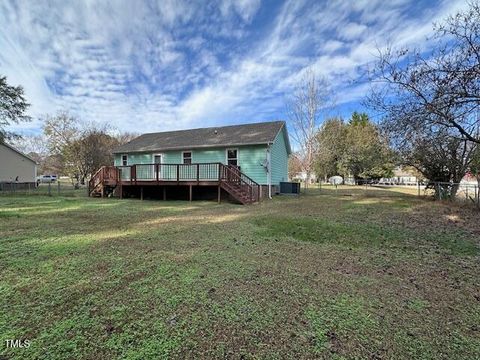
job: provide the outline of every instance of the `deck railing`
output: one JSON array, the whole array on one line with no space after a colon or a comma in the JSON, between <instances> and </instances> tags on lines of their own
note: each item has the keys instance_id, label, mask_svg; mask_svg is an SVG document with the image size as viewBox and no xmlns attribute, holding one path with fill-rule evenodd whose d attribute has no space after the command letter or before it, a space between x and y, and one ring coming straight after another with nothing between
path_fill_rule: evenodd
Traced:
<instances>
[{"instance_id":1,"label":"deck railing","mask_svg":"<svg viewBox=\"0 0 480 360\"><path fill-rule=\"evenodd\" d=\"M198 181L220 181L220 169L221 163L198 163L194 164L138 164L126 166L116 166L121 172L121 177L122 181L129 181L133 182L138 181Z\"/></svg>"},{"instance_id":2,"label":"deck railing","mask_svg":"<svg viewBox=\"0 0 480 360\"><path fill-rule=\"evenodd\" d=\"M104 166L95 173L90 180L89 185L89 195L99 194L103 197L105 193L105 189L112 189L118 184L119 179L120 193L122 193L121 186L128 182L133 185L137 185L137 183L149 182L153 185L168 182L186 183L190 185L195 182L200 185L200 182L208 182L204 185L210 185L210 182L216 182L226 190L235 196L243 203L251 203L260 199L260 185L243 173L237 167L220 163L197 163L193 164L137 164L126 166Z\"/></svg>"}]
</instances>

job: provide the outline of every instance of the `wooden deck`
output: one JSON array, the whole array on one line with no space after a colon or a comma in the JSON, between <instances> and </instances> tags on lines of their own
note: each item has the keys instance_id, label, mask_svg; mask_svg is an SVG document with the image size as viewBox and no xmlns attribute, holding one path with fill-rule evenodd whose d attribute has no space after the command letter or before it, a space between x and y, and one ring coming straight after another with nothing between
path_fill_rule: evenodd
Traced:
<instances>
[{"instance_id":1,"label":"wooden deck","mask_svg":"<svg viewBox=\"0 0 480 360\"><path fill-rule=\"evenodd\" d=\"M249 204L260 200L260 185L244 174L238 168L220 163L198 163L194 164L137 164L126 166L105 166L101 168L94 174L89 182L89 195L103 197L115 193L122 199L124 192L124 188L134 187L140 187L141 193L140 197L143 198L143 187L150 187L155 186L159 187L174 186L189 186L190 200L192 200L193 186L214 186L218 188L218 202L221 198L221 189L243 204Z\"/></svg>"}]
</instances>

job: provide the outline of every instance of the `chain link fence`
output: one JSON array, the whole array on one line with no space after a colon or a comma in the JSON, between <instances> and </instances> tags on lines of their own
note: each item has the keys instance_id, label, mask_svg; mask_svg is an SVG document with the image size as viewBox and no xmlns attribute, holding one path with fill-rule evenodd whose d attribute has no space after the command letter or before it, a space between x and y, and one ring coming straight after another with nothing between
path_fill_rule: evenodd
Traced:
<instances>
[{"instance_id":1,"label":"chain link fence","mask_svg":"<svg viewBox=\"0 0 480 360\"><path fill-rule=\"evenodd\" d=\"M87 186L75 186L69 181L63 181L59 180L55 182L43 183L38 183L4 182L0 183L0 196L30 195L55 196L65 196L70 197L87 196Z\"/></svg>"},{"instance_id":2,"label":"chain link fence","mask_svg":"<svg viewBox=\"0 0 480 360\"><path fill-rule=\"evenodd\" d=\"M402 196L407 195L433 199L443 201L449 201L472 205L480 209L480 188L478 183L473 181L457 183L443 182L413 182L408 184L386 183L371 179L364 179L348 184L337 185L326 182L321 182L313 184L309 184L308 189L317 189L334 190L337 194L346 195L360 191L365 195L377 196L378 195L388 195L381 191L389 192L392 195L397 195Z\"/></svg>"}]
</instances>

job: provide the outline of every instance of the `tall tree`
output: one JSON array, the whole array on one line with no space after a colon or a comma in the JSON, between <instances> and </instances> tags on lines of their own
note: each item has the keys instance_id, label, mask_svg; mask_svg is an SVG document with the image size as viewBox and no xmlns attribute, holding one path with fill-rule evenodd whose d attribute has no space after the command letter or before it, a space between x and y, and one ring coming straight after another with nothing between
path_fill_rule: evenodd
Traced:
<instances>
[{"instance_id":1,"label":"tall tree","mask_svg":"<svg viewBox=\"0 0 480 360\"><path fill-rule=\"evenodd\" d=\"M102 166L107 165L113 165L113 149L119 145L118 139L108 134L107 133L105 128L93 127L84 131L81 137L78 141L79 149L79 156L84 170L83 174L85 178L88 174L92 174Z\"/></svg>"},{"instance_id":2,"label":"tall tree","mask_svg":"<svg viewBox=\"0 0 480 360\"><path fill-rule=\"evenodd\" d=\"M346 151L346 144L347 126L341 118L333 118L331 119L327 119L322 125L316 136L318 150L315 159L315 171L320 178L327 178L339 174L339 165Z\"/></svg>"},{"instance_id":3,"label":"tall tree","mask_svg":"<svg viewBox=\"0 0 480 360\"><path fill-rule=\"evenodd\" d=\"M86 123L71 115L67 112L61 112L54 116L46 116L44 126L44 133L48 140L49 147L54 155L51 159L61 159L63 164L63 171L69 175L74 182L84 184L87 177L92 174L99 168L104 165L108 165L113 163L112 152L114 148L120 144L120 138L123 142L128 136L120 136L119 139L110 135L107 128L94 123Z\"/></svg>"},{"instance_id":4,"label":"tall tree","mask_svg":"<svg viewBox=\"0 0 480 360\"><path fill-rule=\"evenodd\" d=\"M434 35L430 42L433 46L433 50L426 53L415 50L407 49L381 51L379 59L371 73L371 80L374 85L367 103L385 116L385 125L399 136L410 137L412 133L427 132L434 128L440 133L446 131L453 136L463 138L471 142L480 143L477 131L480 119L479 113L480 105L480 6L478 1L469 3L469 8L450 17L443 23L434 27Z\"/></svg>"},{"instance_id":5,"label":"tall tree","mask_svg":"<svg viewBox=\"0 0 480 360\"><path fill-rule=\"evenodd\" d=\"M14 133L7 131L7 127L12 124L17 124L20 122L30 121L31 119L26 113L26 111L29 106L24 96L24 89L20 86L14 86L8 85L6 77L0 75L0 142L16 136Z\"/></svg>"},{"instance_id":6,"label":"tall tree","mask_svg":"<svg viewBox=\"0 0 480 360\"><path fill-rule=\"evenodd\" d=\"M349 122L347 123L340 119L332 119L325 121L317 135L318 149L316 160L316 170L322 176L326 177L334 175L352 176L357 179L389 177L392 173L394 167L393 154L386 139L381 133L378 127L370 121L367 114L354 112Z\"/></svg>"},{"instance_id":7,"label":"tall tree","mask_svg":"<svg viewBox=\"0 0 480 360\"><path fill-rule=\"evenodd\" d=\"M54 153L62 153L68 145L72 143L79 135L84 124L79 119L65 111L61 111L54 115L46 115L43 120L43 131L47 139L49 149Z\"/></svg>"},{"instance_id":8,"label":"tall tree","mask_svg":"<svg viewBox=\"0 0 480 360\"><path fill-rule=\"evenodd\" d=\"M379 179L383 177L392 177L394 165L393 158L393 154L386 139L377 126L369 120L368 114L363 113L361 114L354 112L346 128L345 152L341 159L339 166L339 172L345 176L351 175L356 179Z\"/></svg>"},{"instance_id":9,"label":"tall tree","mask_svg":"<svg viewBox=\"0 0 480 360\"><path fill-rule=\"evenodd\" d=\"M430 181L429 186L433 187L438 197L446 198L444 197L454 198L459 188L459 184L466 173L472 167L475 156L477 145L465 139L453 136L445 130L442 131L434 130L433 131L414 134L407 140L403 142L403 146L399 151L402 157L402 162L417 169L424 177ZM443 184L434 184L434 182L438 182Z\"/></svg>"},{"instance_id":10,"label":"tall tree","mask_svg":"<svg viewBox=\"0 0 480 360\"><path fill-rule=\"evenodd\" d=\"M293 128L293 139L299 147L298 155L301 163L302 170L305 174L307 179L310 179L313 170L316 150L316 134L318 130L319 123L322 112L331 104L331 93L327 81L323 78L317 78L312 70L309 70L296 87L294 92L287 102L287 115Z\"/></svg>"}]
</instances>

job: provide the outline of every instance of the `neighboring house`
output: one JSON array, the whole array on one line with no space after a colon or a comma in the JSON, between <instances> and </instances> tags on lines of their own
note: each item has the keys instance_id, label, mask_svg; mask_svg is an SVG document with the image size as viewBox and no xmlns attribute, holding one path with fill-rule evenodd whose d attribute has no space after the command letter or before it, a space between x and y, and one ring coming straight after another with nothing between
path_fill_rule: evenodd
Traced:
<instances>
[{"instance_id":1,"label":"neighboring house","mask_svg":"<svg viewBox=\"0 0 480 360\"><path fill-rule=\"evenodd\" d=\"M144 134L121 146L114 151L114 166L121 171L120 182L123 188L119 195L122 196L124 191L135 192L133 186L142 186L141 193L149 186L163 186L164 196L169 185L186 186L190 188L190 200L192 196L192 186L198 191L199 186L218 186L218 198L222 189L241 202L243 197L252 197L251 192L256 198L276 193L280 182L288 181L288 160L291 150L286 125L284 121L258 123ZM93 181L91 187L95 185Z\"/></svg>"},{"instance_id":2,"label":"neighboring house","mask_svg":"<svg viewBox=\"0 0 480 360\"><path fill-rule=\"evenodd\" d=\"M292 180L295 181L299 181L305 183L307 179L307 175L306 172L302 171L297 173L292 176ZM309 184L313 184L317 182L317 180L318 180L316 175L315 172L312 172L309 177L309 181L308 182Z\"/></svg>"},{"instance_id":3,"label":"neighboring house","mask_svg":"<svg viewBox=\"0 0 480 360\"><path fill-rule=\"evenodd\" d=\"M32 159L6 143L0 143L0 184L1 188L12 185L9 184L13 184L18 188L24 188L30 186L35 186L37 173L37 163Z\"/></svg>"},{"instance_id":4,"label":"neighboring house","mask_svg":"<svg viewBox=\"0 0 480 360\"><path fill-rule=\"evenodd\" d=\"M416 185L418 181L417 177L405 170L401 167L398 167L394 169L394 176L391 178L381 178L379 182L381 184L404 185Z\"/></svg>"}]
</instances>

